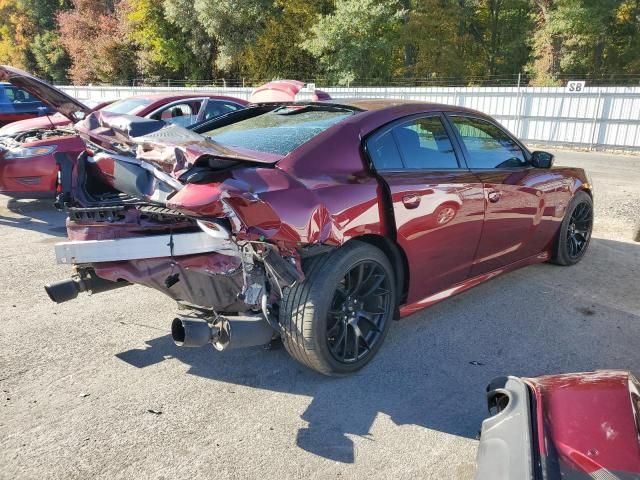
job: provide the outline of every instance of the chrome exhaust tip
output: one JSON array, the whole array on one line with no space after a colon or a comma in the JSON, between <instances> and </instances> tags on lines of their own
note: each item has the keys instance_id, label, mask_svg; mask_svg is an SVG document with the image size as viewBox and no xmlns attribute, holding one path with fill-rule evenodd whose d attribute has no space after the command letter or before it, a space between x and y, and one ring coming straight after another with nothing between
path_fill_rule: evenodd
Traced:
<instances>
[{"instance_id":1,"label":"chrome exhaust tip","mask_svg":"<svg viewBox=\"0 0 640 480\"><path fill-rule=\"evenodd\" d=\"M185 347L201 347L212 342L213 337L217 330L211 327L209 323L203 320L188 319L182 318L176 318L172 321L171 328L171 332L174 343L178 346Z\"/></svg>"}]
</instances>

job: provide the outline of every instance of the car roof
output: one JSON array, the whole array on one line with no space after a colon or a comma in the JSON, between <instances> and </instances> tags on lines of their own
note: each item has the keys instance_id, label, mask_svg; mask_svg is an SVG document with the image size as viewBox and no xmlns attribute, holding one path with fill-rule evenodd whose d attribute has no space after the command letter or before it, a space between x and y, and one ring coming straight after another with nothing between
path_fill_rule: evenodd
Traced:
<instances>
[{"instance_id":1,"label":"car roof","mask_svg":"<svg viewBox=\"0 0 640 480\"><path fill-rule=\"evenodd\" d=\"M403 110L403 106L409 113L418 109L422 111L429 111L462 112L477 115L487 116L484 113L464 107L453 105L430 102L426 102L413 100L397 99L363 98L355 98L353 99L336 99L320 102L324 104L333 104L337 106L343 106L366 111L373 111L391 109Z\"/></svg>"},{"instance_id":2,"label":"car roof","mask_svg":"<svg viewBox=\"0 0 640 480\"><path fill-rule=\"evenodd\" d=\"M180 93L171 92L169 93L163 93L143 94L123 98L146 99L153 101L166 100L178 100L188 98L197 98L206 97L216 99L232 101L233 102L244 105L248 103L247 101L240 98L208 92L202 92Z\"/></svg>"}]
</instances>

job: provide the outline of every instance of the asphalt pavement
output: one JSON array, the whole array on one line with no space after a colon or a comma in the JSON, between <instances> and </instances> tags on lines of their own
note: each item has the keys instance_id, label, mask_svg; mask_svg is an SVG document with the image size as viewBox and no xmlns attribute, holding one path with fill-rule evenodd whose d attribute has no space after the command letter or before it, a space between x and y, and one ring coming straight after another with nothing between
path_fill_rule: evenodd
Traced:
<instances>
[{"instance_id":1,"label":"asphalt pavement","mask_svg":"<svg viewBox=\"0 0 640 480\"><path fill-rule=\"evenodd\" d=\"M0 479L85 479L89 478L218 479L332 479L472 479L478 431L486 412L484 393L486 384L494 377L507 374L525 376L609 368L640 370L640 157L557 150L556 164L583 166L591 171L596 190L596 227L588 255L578 266L568 268L545 264L532 266L500 277L392 325L391 331L378 357L358 375L343 379L325 378L293 362L283 350L246 349L219 353L210 348L178 349L167 335L176 304L156 291L135 286L56 305L47 298L42 285L69 276L69 267L55 265L53 244L65 238L64 217L43 201L18 201L0 196L0 390Z\"/></svg>"}]
</instances>

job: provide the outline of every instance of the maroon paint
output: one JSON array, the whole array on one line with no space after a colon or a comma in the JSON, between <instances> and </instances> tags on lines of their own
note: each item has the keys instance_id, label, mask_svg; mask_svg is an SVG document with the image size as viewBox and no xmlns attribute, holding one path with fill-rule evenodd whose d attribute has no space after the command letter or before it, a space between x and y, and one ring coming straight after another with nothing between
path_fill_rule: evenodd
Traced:
<instances>
[{"instance_id":1,"label":"maroon paint","mask_svg":"<svg viewBox=\"0 0 640 480\"><path fill-rule=\"evenodd\" d=\"M281 159L271 168L248 167L220 174L220 181L206 184L188 184L171 198L168 206L195 217L225 217L223 199L233 209L241 221L238 239L255 239L262 236L289 253L304 245L319 243L338 246L350 239L367 234L394 237L408 261L409 283L407 302L400 310L403 316L455 294L506 271L550 259L550 248L571 195L586 182L582 170L563 168L481 173L462 169L456 172L404 173L385 173L384 178L393 184L391 190L394 218L385 216L380 183L368 172L366 156L361 146L363 138L383 125L404 116L437 111L476 112L440 105L372 100L350 103L353 107L367 109L326 130ZM443 224L438 224L436 215L443 204L455 208L455 215ZM500 189L504 194L497 206L490 205L486 195L493 189ZM418 196L421 203L415 208L408 208L403 202L404 196ZM253 151L251 160L272 163L276 160ZM203 148L189 157L190 164L207 151ZM484 224L485 204L489 221ZM247 157L247 151L237 155Z\"/></svg>"},{"instance_id":2,"label":"maroon paint","mask_svg":"<svg viewBox=\"0 0 640 480\"><path fill-rule=\"evenodd\" d=\"M525 379L535 394L537 433L537 445L542 459L554 458L559 461L561 472L575 471L591 474L602 470L640 475L640 395L638 383L628 372L616 371L600 371L596 372L547 376Z\"/></svg>"},{"instance_id":3,"label":"maroon paint","mask_svg":"<svg viewBox=\"0 0 640 480\"><path fill-rule=\"evenodd\" d=\"M481 113L453 106L389 100L360 100L348 103L357 113L334 125L283 157L213 145L201 137L182 133L184 141L146 143L140 158L159 167L176 178L203 155L240 158L248 161L246 167L223 171L209 183L188 184L170 198L167 206L193 217L233 217L234 231L238 239L265 239L296 259L300 247L316 244L339 246L351 239L367 235L385 237L396 244L404 256L408 267L408 292L400 313L405 315L457 293L502 273L528 264L547 260L569 199L577 190L588 187L583 170L567 168L476 171L461 169L455 172L385 173L382 180L370 171L363 143L368 135L390 122L416 114L460 112L490 119ZM113 236L138 235L150 226L146 220L126 216L106 226L69 224L70 233L76 238L110 238L112 228ZM113 140L126 141L118 130L109 126L110 117L99 112L88 116L79 126L82 133L97 143L106 144ZM113 158L98 167L107 178L113 168ZM166 160L166 153L174 149L182 151L181 159ZM497 193L500 197L498 202L490 201Z\"/></svg>"}]
</instances>

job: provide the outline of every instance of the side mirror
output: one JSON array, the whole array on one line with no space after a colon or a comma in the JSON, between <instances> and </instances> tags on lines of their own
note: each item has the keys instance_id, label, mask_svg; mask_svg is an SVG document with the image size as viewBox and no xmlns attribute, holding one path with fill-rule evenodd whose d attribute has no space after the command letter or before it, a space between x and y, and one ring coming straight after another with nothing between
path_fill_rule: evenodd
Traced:
<instances>
[{"instance_id":1,"label":"side mirror","mask_svg":"<svg viewBox=\"0 0 640 480\"><path fill-rule=\"evenodd\" d=\"M531 157L531 161L532 165L536 168L552 168L554 160L554 155L550 153L543 151L534 151Z\"/></svg>"}]
</instances>

